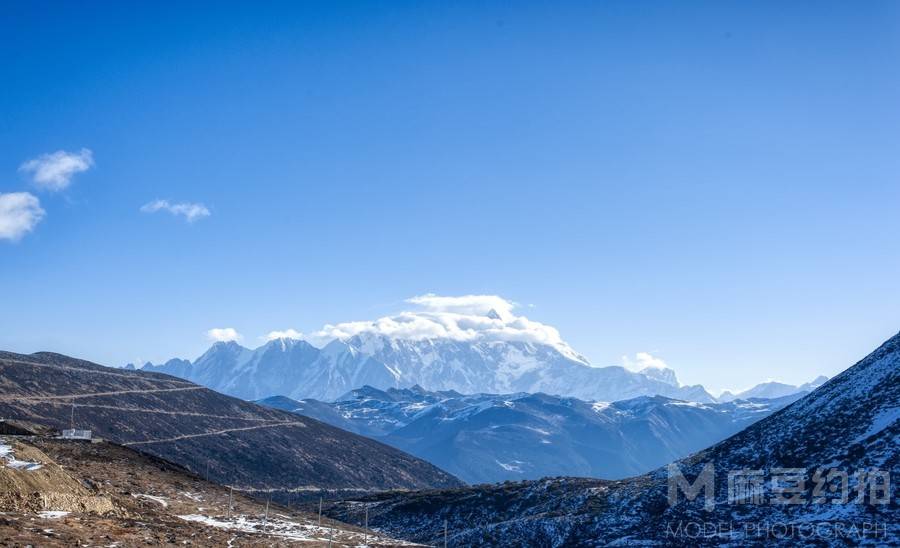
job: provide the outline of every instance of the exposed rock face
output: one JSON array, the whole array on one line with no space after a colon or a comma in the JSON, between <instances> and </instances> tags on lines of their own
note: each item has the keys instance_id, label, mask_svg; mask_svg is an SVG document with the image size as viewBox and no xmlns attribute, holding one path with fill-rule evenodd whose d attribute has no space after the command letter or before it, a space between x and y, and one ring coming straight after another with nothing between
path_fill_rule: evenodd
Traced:
<instances>
[{"instance_id":1,"label":"exposed rock face","mask_svg":"<svg viewBox=\"0 0 900 548\"><path fill-rule=\"evenodd\" d=\"M330 539L334 546L400 546L402 542L348 524L324 520L320 527L317 516L297 511L296 497L292 498L293 508L248 497L245 493L208 482L173 463L108 442L89 443L47 439L32 439L26 442L10 444L18 459L30 459L42 467L30 471L5 467L0 470L0 543L6 546L223 546L327 545Z\"/></svg>"},{"instance_id":2,"label":"exposed rock face","mask_svg":"<svg viewBox=\"0 0 900 548\"><path fill-rule=\"evenodd\" d=\"M0 452L5 453L5 458L0 460L0 511L10 513L35 513L43 511L58 511L83 513L125 515L124 511L114 505L111 499L87 488L59 466L48 456L32 445L18 442L13 438L0 437Z\"/></svg>"}]
</instances>

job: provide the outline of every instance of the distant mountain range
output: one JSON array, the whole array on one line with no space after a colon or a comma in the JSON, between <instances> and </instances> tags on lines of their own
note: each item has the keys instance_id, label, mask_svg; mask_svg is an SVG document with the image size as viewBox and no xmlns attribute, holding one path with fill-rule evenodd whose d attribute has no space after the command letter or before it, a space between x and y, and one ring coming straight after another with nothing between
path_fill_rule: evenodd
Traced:
<instances>
[{"instance_id":1,"label":"distant mountain range","mask_svg":"<svg viewBox=\"0 0 900 548\"><path fill-rule=\"evenodd\" d=\"M173 462L213 481L246 489L278 493L293 490L357 490L399 488L420 488L461 485L459 480L432 465L386 445L314 420L224 395L168 375L143 371L125 371L51 353L24 355L0 352L0 418L36 423L58 429L73 427L92 430L95 435Z\"/></svg>"},{"instance_id":2,"label":"distant mountain range","mask_svg":"<svg viewBox=\"0 0 900 548\"><path fill-rule=\"evenodd\" d=\"M723 392L717 399L721 402L726 402L739 399L760 398L778 398L795 394L810 392L817 388L829 380L825 375L818 377L812 381L798 386L772 381L759 384L749 389L734 394L729 391Z\"/></svg>"},{"instance_id":3,"label":"distant mountain range","mask_svg":"<svg viewBox=\"0 0 900 548\"><path fill-rule=\"evenodd\" d=\"M900 491L895 480L900 467L900 333L858 363L794 403L721 442L674 463L692 481L708 463L715 469L712 509L703 509L706 499L702 493L693 501L668 502L669 473L666 467L641 476L618 481L561 478L413 493L389 493L333 504L327 512L336 517L353 515L364 502L370 510L369 523L385 532L424 543L442 542L445 529L449 532L449 543L455 546L546 546L657 545L699 546L893 545L900 536ZM758 487L738 492L744 504L728 501L730 472L760 474ZM786 483L778 476L786 471L804 478L797 492L778 495L773 491ZM814 490L816 471L846 473L846 501L842 476L828 477L823 491ZM889 483L858 475L858 471L884 470L893 475ZM777 497L792 496L798 504L777 504L770 501ZM757 504L746 500L748 496L759 496ZM881 493L870 486L881 484Z\"/></svg>"},{"instance_id":4,"label":"distant mountain range","mask_svg":"<svg viewBox=\"0 0 900 548\"><path fill-rule=\"evenodd\" d=\"M822 377L801 387L771 382L737 394L726 392L718 400L700 385L681 385L672 369L651 367L636 372L619 366L593 367L581 356L557 345L520 341L431 339L411 340L364 332L342 340L335 339L320 349L300 339L278 338L255 349L248 349L235 342L217 342L197 360L173 359L161 364L146 363L140 369L174 375L242 399L255 400L277 395L298 399L334 400L354 389L367 385L381 390L419 386L431 391L455 391L462 394L493 393L543 393L594 401L618 401L644 396L662 396L678 400L711 403L754 398L777 398L810 391L828 378ZM137 369L132 363L126 369Z\"/></svg>"},{"instance_id":5,"label":"distant mountain range","mask_svg":"<svg viewBox=\"0 0 900 548\"><path fill-rule=\"evenodd\" d=\"M591 402L543 394L463 395L454 391L430 392L421 388L380 390L369 386L354 390L332 403L309 399L298 401L281 396L262 399L258 403L310 417L356 433L369 436L426 460L468 482L479 483L569 475L616 479L640 474L716 443L801 397L797 394L773 400L762 399L740 400L728 403L702 404L654 396L609 403Z\"/></svg>"},{"instance_id":6,"label":"distant mountain range","mask_svg":"<svg viewBox=\"0 0 900 548\"><path fill-rule=\"evenodd\" d=\"M312 398L329 402L354 389L367 385L380 389L411 387L417 385L436 391L454 390L460 393L545 393L591 400L613 401L643 396L659 395L682 400L711 403L716 400L701 386L680 386L672 370L652 369L636 372L618 366L592 367L585 359L554 346L522 341L460 341L448 339L405 340L364 333L344 340L334 340L320 349L303 340L277 339L251 351L234 342L218 342L193 362L177 358L158 365L146 363L142 370L171 374L236 397L255 400L275 395L284 395L294 399ZM130 363L126 368L135 369Z\"/></svg>"}]
</instances>

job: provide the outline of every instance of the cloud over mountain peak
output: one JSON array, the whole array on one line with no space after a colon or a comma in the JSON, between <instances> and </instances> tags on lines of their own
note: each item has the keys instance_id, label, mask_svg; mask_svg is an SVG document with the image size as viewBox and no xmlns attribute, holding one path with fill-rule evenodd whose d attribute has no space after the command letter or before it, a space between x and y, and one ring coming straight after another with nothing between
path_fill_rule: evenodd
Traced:
<instances>
[{"instance_id":1,"label":"cloud over mountain peak","mask_svg":"<svg viewBox=\"0 0 900 548\"><path fill-rule=\"evenodd\" d=\"M405 301L416 308L369 321L353 321L326 325L311 336L317 340L346 339L358 335L379 335L397 339L415 340L436 339L448 339L460 341L519 341L553 346L569 357L582 361L587 361L564 342L556 328L515 314L517 303L496 295L478 295L446 296L427 294L410 298Z\"/></svg>"}]
</instances>

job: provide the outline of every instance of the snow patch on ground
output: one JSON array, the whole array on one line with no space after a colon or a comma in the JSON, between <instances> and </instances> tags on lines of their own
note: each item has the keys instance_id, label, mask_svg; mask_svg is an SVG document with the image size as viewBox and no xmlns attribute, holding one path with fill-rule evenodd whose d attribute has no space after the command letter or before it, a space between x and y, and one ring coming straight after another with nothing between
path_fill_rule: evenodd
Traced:
<instances>
[{"instance_id":1,"label":"snow patch on ground","mask_svg":"<svg viewBox=\"0 0 900 548\"><path fill-rule=\"evenodd\" d=\"M599 413L605 410L610 407L611 403L609 402L596 401L592 403L591 407L595 412Z\"/></svg>"},{"instance_id":2,"label":"snow patch on ground","mask_svg":"<svg viewBox=\"0 0 900 548\"><path fill-rule=\"evenodd\" d=\"M708 409L708 406L698 402L681 401L677 400L672 400L665 405L676 406L690 407L695 408Z\"/></svg>"},{"instance_id":3,"label":"snow patch on ground","mask_svg":"<svg viewBox=\"0 0 900 548\"><path fill-rule=\"evenodd\" d=\"M504 463L498 460L494 461L502 468L507 471L521 473L523 472L520 465L525 463L521 462L523 461L514 460L509 463Z\"/></svg>"},{"instance_id":4,"label":"snow patch on ground","mask_svg":"<svg viewBox=\"0 0 900 548\"><path fill-rule=\"evenodd\" d=\"M39 517L46 519L57 519L62 518L70 514L70 512L66 511L42 511L38 513Z\"/></svg>"},{"instance_id":5,"label":"snow patch on ground","mask_svg":"<svg viewBox=\"0 0 900 548\"><path fill-rule=\"evenodd\" d=\"M873 418L869 428L854 441L858 443L880 432L891 425L898 420L900 420L900 407L893 407L891 408L884 409Z\"/></svg>"},{"instance_id":6,"label":"snow patch on ground","mask_svg":"<svg viewBox=\"0 0 900 548\"><path fill-rule=\"evenodd\" d=\"M168 502L162 497L145 494L138 494L132 493L133 498L144 498L155 502L163 506L164 508L168 507Z\"/></svg>"},{"instance_id":7,"label":"snow patch on ground","mask_svg":"<svg viewBox=\"0 0 900 548\"><path fill-rule=\"evenodd\" d=\"M327 542L332 538L346 544L348 543L362 545L366 535L369 542L383 543L386 539L372 532L367 535L361 532L354 532L310 524L303 524L288 520L271 518L267 521L242 515L238 515L231 519L219 518L197 514L178 515L181 520L193 522L220 529L236 531L247 533L258 533L295 541L312 541Z\"/></svg>"},{"instance_id":8,"label":"snow patch on ground","mask_svg":"<svg viewBox=\"0 0 900 548\"><path fill-rule=\"evenodd\" d=\"M0 444L0 458L6 460L6 467L14 469L28 471L34 471L42 468L42 464L35 462L31 462L19 460L14 457L12 447L6 444Z\"/></svg>"}]
</instances>

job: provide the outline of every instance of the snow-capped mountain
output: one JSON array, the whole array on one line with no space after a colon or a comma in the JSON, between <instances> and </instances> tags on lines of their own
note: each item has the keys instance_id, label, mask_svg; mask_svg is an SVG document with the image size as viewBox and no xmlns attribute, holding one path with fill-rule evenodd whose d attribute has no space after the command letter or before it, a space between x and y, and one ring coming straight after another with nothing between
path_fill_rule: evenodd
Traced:
<instances>
[{"instance_id":1,"label":"snow-capped mountain","mask_svg":"<svg viewBox=\"0 0 900 548\"><path fill-rule=\"evenodd\" d=\"M313 398L330 400L357 387L368 384L386 387L396 385L396 376L387 367L337 339L320 349L305 341L285 338L273 340L254 350L247 349L235 342L218 342L187 368L182 360L171 360L159 366L149 364L144 366L144 370L161 372L181 377L233 396L251 400L281 394L296 398Z\"/></svg>"},{"instance_id":2,"label":"snow-capped mountain","mask_svg":"<svg viewBox=\"0 0 900 548\"><path fill-rule=\"evenodd\" d=\"M677 378L675 371L668 367L662 368L650 367L646 367L638 371L643 375L653 379L661 381L676 387L680 387L680 383Z\"/></svg>"},{"instance_id":3,"label":"snow-capped mountain","mask_svg":"<svg viewBox=\"0 0 900 548\"><path fill-rule=\"evenodd\" d=\"M320 349L303 340L278 338L254 350L247 349L235 342L218 342L188 367L185 360L171 360L161 365L146 364L143 369L172 374L236 397L253 400L280 394L297 399L309 398L332 400L356 388L367 385L380 389L420 386L433 391L456 391L460 393L488 393L540 392L585 399L610 401L657 395L684 400L711 403L716 400L701 386L679 386L673 372L654 369L636 372L617 366L594 368L582 357L553 345L522 341L460 341L449 339L407 340L371 334L359 334L343 340L335 339Z\"/></svg>"},{"instance_id":4,"label":"snow-capped mountain","mask_svg":"<svg viewBox=\"0 0 900 548\"><path fill-rule=\"evenodd\" d=\"M646 371L634 372L621 367L592 367L584 357L558 346L525 341L426 339L420 340L398 339L372 333L362 333L349 338L347 343L388 366L398 374L398 387L417 385L433 391L456 391L464 394L487 393L539 392L595 400L615 401L646 395L656 395L702 402L713 402L714 398L699 386L678 386L673 373L660 378L656 369L651 377Z\"/></svg>"},{"instance_id":5,"label":"snow-capped mountain","mask_svg":"<svg viewBox=\"0 0 900 548\"><path fill-rule=\"evenodd\" d=\"M615 481L574 478L557 478L448 490L390 494L340 502L328 509L330 515L348 520L363 502L370 503L369 524L391 534L423 543L440 542L446 529L454 546L620 546L624 545L685 546L892 546L900 536L900 488L895 480L900 469L900 333L852 367L785 408L757 422L720 443L674 463L691 482L710 464L715 470L713 487L689 502L682 495L674 505L669 503L669 471L665 467L641 476ZM728 485L733 473L757 475L758 484L750 483L750 490L738 491L738 501L728 499L737 493ZM871 476L873 471L889 472L890 482L882 476ZM706 495L714 494L712 507L706 507ZM783 480L785 472L801 479ZM684 528L692 522L698 529Z\"/></svg>"},{"instance_id":6,"label":"snow-capped mountain","mask_svg":"<svg viewBox=\"0 0 900 548\"><path fill-rule=\"evenodd\" d=\"M798 386L788 384L775 381L771 381L759 384L749 389L735 393L728 391L724 392L716 399L721 402L726 402L738 399L761 398L777 398L797 394L802 394L812 391L828 381L828 377L824 376L820 376L812 381Z\"/></svg>"},{"instance_id":7,"label":"snow-capped mountain","mask_svg":"<svg viewBox=\"0 0 900 548\"><path fill-rule=\"evenodd\" d=\"M355 321L328 325L302 339L298 331L291 329L270 332L268 343L252 351L234 342L218 342L196 361L173 360L161 365L147 364L146 368L179 376L240 398L255 399L278 395L296 399L311 398L328 401L366 384L378 389L420 387L430 391L454 391L464 394L487 393L542 393L593 401L616 401L644 396L658 396L710 404L718 401L700 385L682 386L673 370L661 360L645 352L637 352L633 361L624 355L620 366L596 367L561 338L559 330L515 313L516 304L494 295L470 295L459 297L424 295L406 301L419 308L368 321ZM819 381L800 387L763 386L737 395L725 393L723 401L761 397L772 398L811 390Z\"/></svg>"},{"instance_id":8,"label":"snow-capped mountain","mask_svg":"<svg viewBox=\"0 0 900 548\"><path fill-rule=\"evenodd\" d=\"M470 483L481 483L565 475L615 479L643 473L721 440L792 402L800 396L791 396L776 400L756 400L706 404L646 396L618 402L591 402L542 394L486 394L464 395L454 391L430 392L421 388L380 390L367 386L342 396L332 403L309 399L297 401L282 397L266 398L258 403L310 417L358 434L366 435L426 460Z\"/></svg>"}]
</instances>

